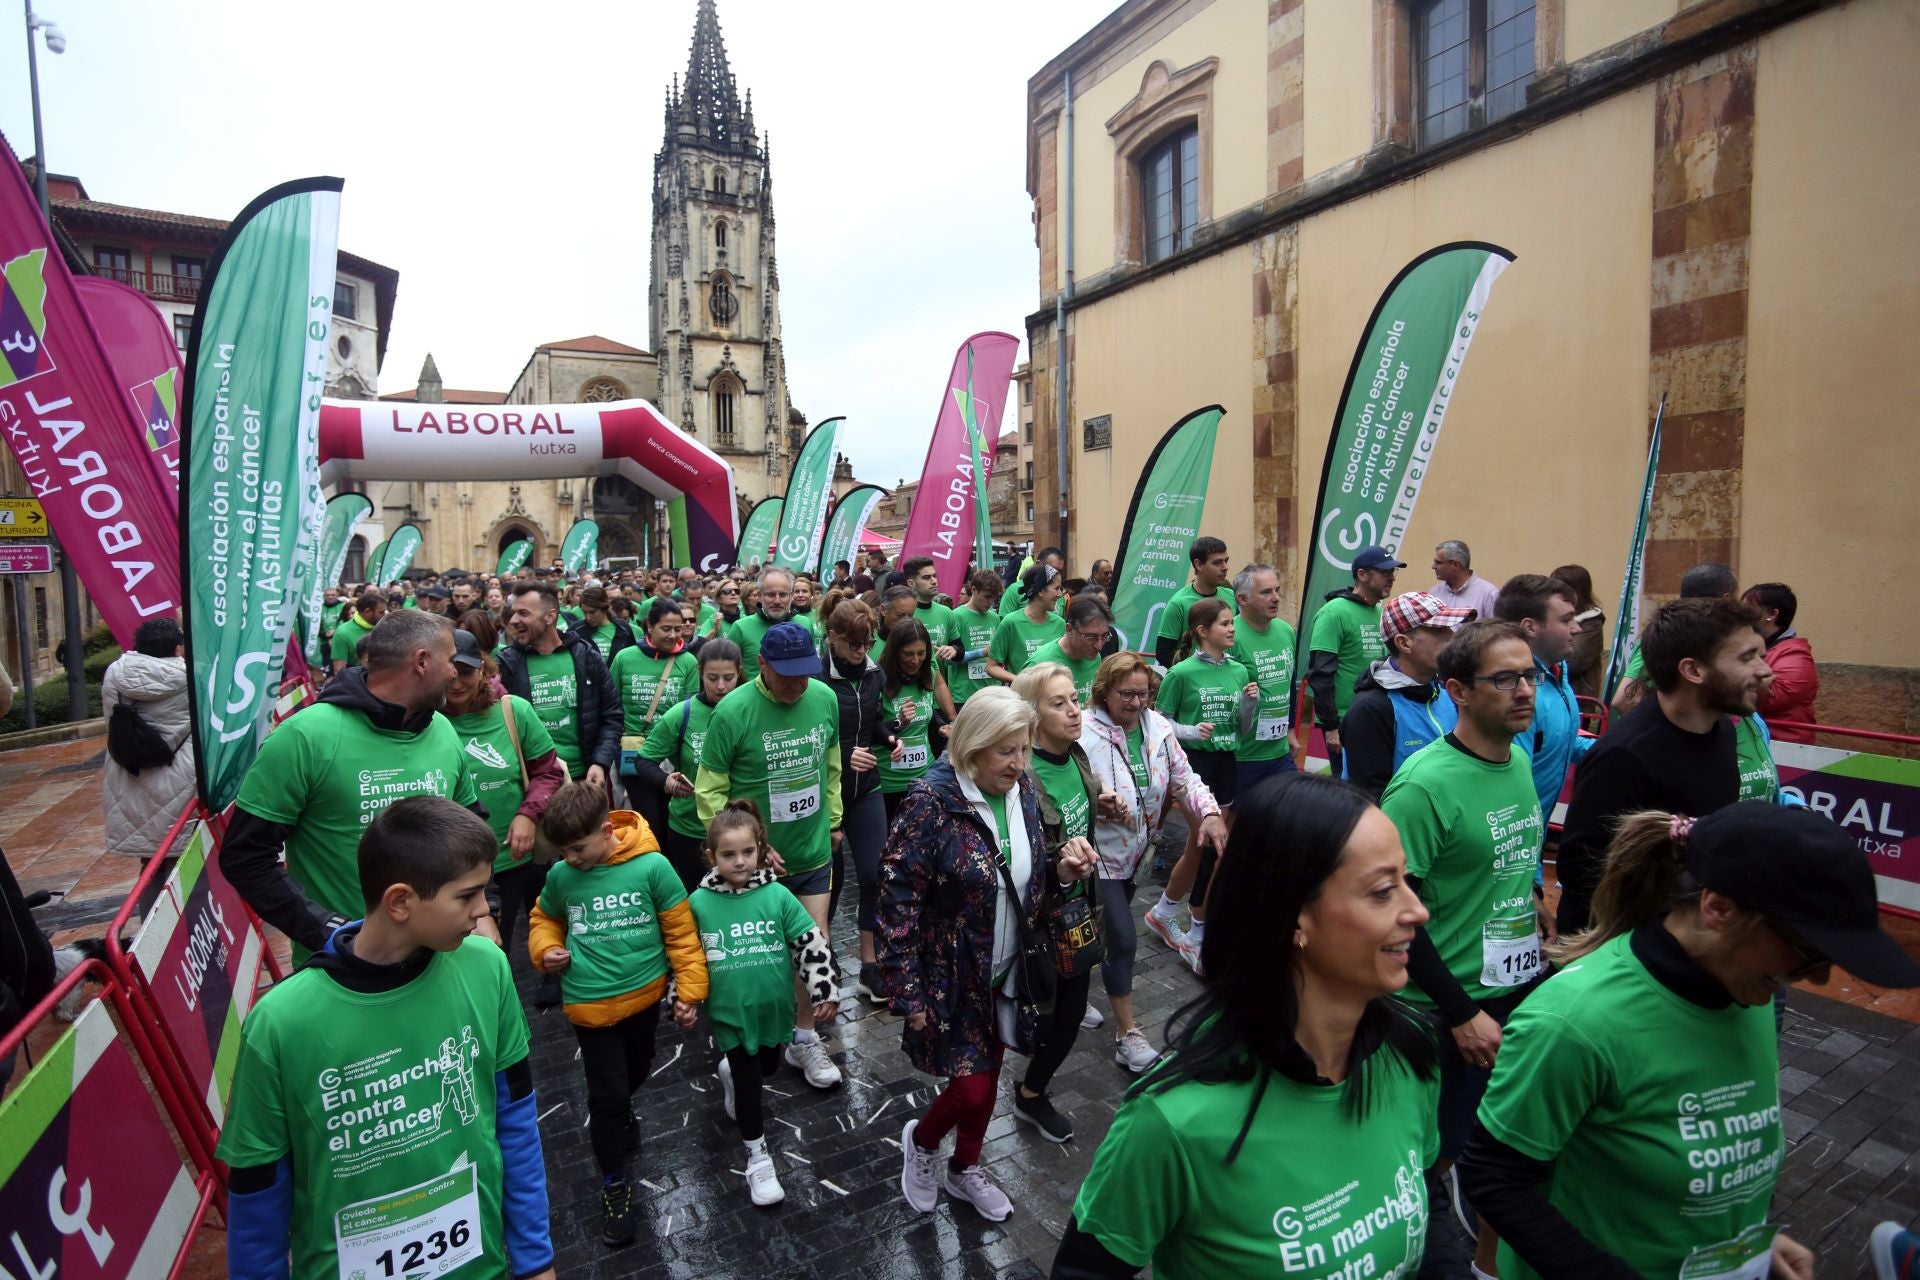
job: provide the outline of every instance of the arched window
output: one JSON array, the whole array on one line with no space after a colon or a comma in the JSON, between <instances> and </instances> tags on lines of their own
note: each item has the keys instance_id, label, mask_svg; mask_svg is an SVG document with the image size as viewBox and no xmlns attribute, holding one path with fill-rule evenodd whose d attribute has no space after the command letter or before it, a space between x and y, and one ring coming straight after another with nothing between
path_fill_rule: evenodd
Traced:
<instances>
[{"instance_id":1,"label":"arched window","mask_svg":"<svg viewBox=\"0 0 1920 1280\"><path fill-rule=\"evenodd\" d=\"M727 248L727 224L722 220L715 223L715 247L723 253Z\"/></svg>"},{"instance_id":2,"label":"arched window","mask_svg":"<svg viewBox=\"0 0 1920 1280\"><path fill-rule=\"evenodd\" d=\"M629 398L628 390L622 383L610 377L601 376L589 379L582 387L579 393L579 401L586 403L609 403Z\"/></svg>"},{"instance_id":3,"label":"arched window","mask_svg":"<svg viewBox=\"0 0 1920 1280\"><path fill-rule=\"evenodd\" d=\"M346 583L364 583L368 548L367 542L364 536L356 534L350 538L345 559L342 581Z\"/></svg>"},{"instance_id":4,"label":"arched window","mask_svg":"<svg viewBox=\"0 0 1920 1280\"><path fill-rule=\"evenodd\" d=\"M740 399L744 389L737 378L730 375L720 375L712 381L710 391L712 402L712 419L715 442L726 447L733 445L736 439L736 423L739 419Z\"/></svg>"},{"instance_id":5,"label":"arched window","mask_svg":"<svg viewBox=\"0 0 1920 1280\"><path fill-rule=\"evenodd\" d=\"M719 194L726 194L728 190L728 183L725 169L716 169L712 176L712 190Z\"/></svg>"},{"instance_id":6,"label":"arched window","mask_svg":"<svg viewBox=\"0 0 1920 1280\"><path fill-rule=\"evenodd\" d=\"M710 287L709 307L715 325L724 326L731 324L738 313L738 303L732 291L730 278L723 274L716 274L713 278Z\"/></svg>"}]
</instances>

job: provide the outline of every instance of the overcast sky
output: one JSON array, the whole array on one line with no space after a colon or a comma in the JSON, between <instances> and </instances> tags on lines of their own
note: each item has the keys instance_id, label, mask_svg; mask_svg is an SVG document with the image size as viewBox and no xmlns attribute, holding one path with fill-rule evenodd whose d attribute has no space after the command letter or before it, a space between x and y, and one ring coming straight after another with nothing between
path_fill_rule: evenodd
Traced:
<instances>
[{"instance_id":1,"label":"overcast sky","mask_svg":"<svg viewBox=\"0 0 1920 1280\"><path fill-rule=\"evenodd\" d=\"M274 183L321 172L344 177L341 248L398 269L401 277L380 391L410 389L429 350L448 386L507 390L536 344L594 333L646 348L652 157L660 146L664 86L686 66L696 0L530 3L199 0L35 0L69 38L64 56L39 55L49 168L79 176L96 200L228 219ZM957 9L890 2L719 0L730 64L770 145L788 369L794 401L814 422L844 413L857 474L887 486L918 475L949 365L960 339L985 328L1024 335L1022 318L1038 306L1037 259L1025 180L1025 84L1030 75L1109 12L1116 0L978 0ZM17 10L0 41L0 128L23 158L34 149L22 27Z\"/></svg>"}]
</instances>

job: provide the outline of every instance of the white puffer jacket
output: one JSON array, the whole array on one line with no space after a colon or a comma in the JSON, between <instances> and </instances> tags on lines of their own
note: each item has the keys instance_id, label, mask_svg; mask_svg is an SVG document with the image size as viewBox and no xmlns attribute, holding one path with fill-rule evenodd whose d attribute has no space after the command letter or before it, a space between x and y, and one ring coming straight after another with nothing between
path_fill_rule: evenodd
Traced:
<instances>
[{"instance_id":1,"label":"white puffer jacket","mask_svg":"<svg viewBox=\"0 0 1920 1280\"><path fill-rule=\"evenodd\" d=\"M117 704L130 704L170 746L179 746L170 764L142 770L136 777L106 756L103 781L107 852L136 857L151 857L195 789L194 747L191 738L186 666L183 658L158 658L127 651L106 669L102 687L102 714L110 719Z\"/></svg>"}]
</instances>

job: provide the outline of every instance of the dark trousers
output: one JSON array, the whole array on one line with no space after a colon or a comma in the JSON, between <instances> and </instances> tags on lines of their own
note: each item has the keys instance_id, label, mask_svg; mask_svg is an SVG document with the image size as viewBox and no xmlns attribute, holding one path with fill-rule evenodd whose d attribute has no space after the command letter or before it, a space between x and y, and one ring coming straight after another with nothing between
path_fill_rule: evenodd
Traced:
<instances>
[{"instance_id":1,"label":"dark trousers","mask_svg":"<svg viewBox=\"0 0 1920 1280\"><path fill-rule=\"evenodd\" d=\"M499 926L503 947L510 962L515 954L515 938L517 929L526 923L544 885L550 864L539 864L531 860L505 871L496 871L492 879L499 892L500 906Z\"/></svg>"},{"instance_id":2,"label":"dark trousers","mask_svg":"<svg viewBox=\"0 0 1920 1280\"><path fill-rule=\"evenodd\" d=\"M624 1174L636 1144L629 1146L632 1123L631 1098L650 1076L655 1049L655 1037L662 1006L657 1003L609 1027L573 1027L580 1046L580 1059L586 1079L590 1142L601 1174Z\"/></svg>"},{"instance_id":3,"label":"dark trousers","mask_svg":"<svg viewBox=\"0 0 1920 1280\"><path fill-rule=\"evenodd\" d=\"M850 853L854 863L854 876L857 887L856 928L870 932L878 931L876 920L881 858L889 825L886 798L876 789L844 809L842 828L845 837L834 861L828 920L834 919L845 880L843 855Z\"/></svg>"},{"instance_id":4,"label":"dark trousers","mask_svg":"<svg viewBox=\"0 0 1920 1280\"><path fill-rule=\"evenodd\" d=\"M1075 1043L1087 1005L1092 974L1091 970L1077 978L1059 978L1053 1012L1040 1030L1038 1047L1030 1060L1022 1085L1030 1092L1045 1094L1054 1075L1069 1055Z\"/></svg>"},{"instance_id":5,"label":"dark trousers","mask_svg":"<svg viewBox=\"0 0 1920 1280\"><path fill-rule=\"evenodd\" d=\"M724 1052L724 1059L729 1065L733 1083L735 1118L742 1140L752 1142L764 1136L762 1085L766 1078L774 1074L780 1061L780 1049L771 1047L756 1052L737 1047Z\"/></svg>"},{"instance_id":6,"label":"dark trousers","mask_svg":"<svg viewBox=\"0 0 1920 1280\"><path fill-rule=\"evenodd\" d=\"M1467 1063L1461 1054L1449 1028L1436 1016L1435 1020L1441 1051L1441 1088L1438 1112L1441 1159L1456 1161L1464 1151L1493 1070ZM1504 1028L1514 1010L1541 982L1537 981L1509 994L1480 1002L1480 1008Z\"/></svg>"},{"instance_id":7,"label":"dark trousers","mask_svg":"<svg viewBox=\"0 0 1920 1280\"><path fill-rule=\"evenodd\" d=\"M663 850L680 879L685 891L690 894L698 886L711 866L707 861L702 842L699 838L685 835L668 827L664 834Z\"/></svg>"}]
</instances>

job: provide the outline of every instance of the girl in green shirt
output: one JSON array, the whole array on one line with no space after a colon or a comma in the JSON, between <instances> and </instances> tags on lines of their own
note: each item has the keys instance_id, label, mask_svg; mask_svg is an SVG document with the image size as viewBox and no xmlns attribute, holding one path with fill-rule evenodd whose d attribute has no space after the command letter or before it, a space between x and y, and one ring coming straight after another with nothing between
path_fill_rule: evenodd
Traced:
<instances>
[{"instance_id":1,"label":"girl in green shirt","mask_svg":"<svg viewBox=\"0 0 1920 1280\"><path fill-rule=\"evenodd\" d=\"M1065 632L1066 620L1054 610L1064 590L1059 570L1048 564L1036 564L1024 574L1018 587L1026 607L1002 618L989 647L985 671L994 679L1009 683L1030 661L1035 652Z\"/></svg>"},{"instance_id":2,"label":"girl in green shirt","mask_svg":"<svg viewBox=\"0 0 1920 1280\"><path fill-rule=\"evenodd\" d=\"M879 761L878 770L887 824L890 828L910 786L932 766L935 732L943 738L954 714L950 696L931 659L932 641L926 626L911 616L895 625L878 665L885 678L880 705L883 735L892 741L891 751Z\"/></svg>"},{"instance_id":3,"label":"girl in green shirt","mask_svg":"<svg viewBox=\"0 0 1920 1280\"><path fill-rule=\"evenodd\" d=\"M779 1203L785 1198L763 1133L762 1082L791 1036L796 1004L796 973L808 996L816 1020L831 1020L839 1011L834 996L840 977L827 936L768 865L765 831L753 801L734 798L715 816L705 836L704 851L711 868L689 899L707 962L710 987L706 1003L725 1113L737 1125L746 1149L745 1179L752 1203L761 1207Z\"/></svg>"},{"instance_id":4,"label":"girl in green shirt","mask_svg":"<svg viewBox=\"0 0 1920 1280\"><path fill-rule=\"evenodd\" d=\"M1220 897L1206 942L1204 991L1169 1023L1169 1056L1129 1091L1079 1192L1055 1261L1055 1274L1119 1275L1151 1265L1158 1280L1284 1274L1410 1276L1420 1267L1429 1223L1426 1171L1438 1157L1438 1058L1431 1036L1392 996L1408 982L1408 952L1427 911L1406 879L1405 858L1392 824L1352 785L1322 776L1294 775L1249 794L1219 867Z\"/></svg>"}]
</instances>

